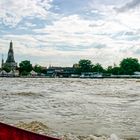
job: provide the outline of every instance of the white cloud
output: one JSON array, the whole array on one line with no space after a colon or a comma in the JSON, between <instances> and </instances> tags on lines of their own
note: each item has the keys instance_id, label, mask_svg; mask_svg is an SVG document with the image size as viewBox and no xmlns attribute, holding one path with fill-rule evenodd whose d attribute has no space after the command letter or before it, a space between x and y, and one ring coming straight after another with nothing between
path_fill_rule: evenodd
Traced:
<instances>
[{"instance_id":1,"label":"white cloud","mask_svg":"<svg viewBox=\"0 0 140 140\"><path fill-rule=\"evenodd\" d=\"M134 11L132 12L130 11L126 13L121 13L117 15L116 19L120 20L120 22L124 24L126 26L132 29L138 30L139 28L140 30L139 22L140 24L140 9L139 11L135 11L134 13Z\"/></svg>"},{"instance_id":2,"label":"white cloud","mask_svg":"<svg viewBox=\"0 0 140 140\"><path fill-rule=\"evenodd\" d=\"M39 29L37 29L33 30L37 33L43 33L46 35L38 35L37 38L41 41L46 40L43 38L46 38L48 42L54 44L54 45L61 44L74 45L72 46L80 45L89 46L94 43L98 43L101 42L110 46L112 45L112 42L117 42L117 39L116 41L112 39L112 36L116 35L120 32L123 32L124 34L127 32L133 32L133 31L130 26L126 26L125 23L121 23L120 21L120 17L118 18L111 19L110 16L108 19L104 20L100 20L96 21L86 20L81 18L77 15L72 15L70 16L61 18L60 20L54 22L53 25L46 26L45 28Z\"/></svg>"},{"instance_id":3,"label":"white cloud","mask_svg":"<svg viewBox=\"0 0 140 140\"><path fill-rule=\"evenodd\" d=\"M69 66L76 62L80 59L84 58L91 59L95 63L99 62L105 66L108 65L112 65L114 62L118 64L120 60L125 57L139 57L138 53L140 44L140 39L135 39L135 37L138 37L140 30L139 25L140 21L140 17L139 10L135 9L133 12L131 11L121 13L117 13L113 8L114 6L111 4L106 6L102 4L96 9L90 7L90 10L94 13L98 13L105 16L103 18L97 19L87 19L77 14L67 16L59 15L59 20L58 18L54 20L50 19L52 24L46 24L46 26L38 29L37 28L37 24L31 24L28 20L22 28L27 29L31 27L36 27L36 29L32 30L34 33L19 35L14 35L11 33L7 35L3 35L0 40L1 47L0 48L2 52L7 53L9 40L13 40L14 44L15 54L19 54L22 56L29 56L29 58L37 58L39 62L33 62L36 63L40 63L48 66L49 62L55 65ZM15 26L25 17L31 16L34 17L39 16L39 17L47 20L50 15L48 15L49 11L48 11L51 6L50 4L51 0L44 0L42 4L40 0L25 0L21 1L7 0L8 1L2 0L0 2L0 16L3 21L6 25Z\"/></svg>"},{"instance_id":4,"label":"white cloud","mask_svg":"<svg viewBox=\"0 0 140 140\"><path fill-rule=\"evenodd\" d=\"M36 27L36 24L30 23L31 22L26 22L25 25L26 26L30 28L31 27Z\"/></svg>"},{"instance_id":5,"label":"white cloud","mask_svg":"<svg viewBox=\"0 0 140 140\"><path fill-rule=\"evenodd\" d=\"M48 12L47 12L51 6L50 4L51 0L43 0L45 1L37 0L17 0L19 1L11 0L1 0L0 3L0 18L5 25L16 26L24 17L33 16L37 17L38 16L42 18L47 18L48 14Z\"/></svg>"},{"instance_id":6,"label":"white cloud","mask_svg":"<svg viewBox=\"0 0 140 140\"><path fill-rule=\"evenodd\" d=\"M115 11L121 12L125 12L136 8L140 6L140 1L138 0L132 0L130 1L124 5L119 8L114 8L117 10Z\"/></svg>"},{"instance_id":7,"label":"white cloud","mask_svg":"<svg viewBox=\"0 0 140 140\"><path fill-rule=\"evenodd\" d=\"M84 57L89 58L94 61L99 62L105 65L111 65L115 62L118 64L120 60L124 58L125 57L132 57L136 56L135 52L136 48L140 43L139 41L131 41L131 34L130 37L129 35L130 39L129 41L128 38L123 37L121 38L116 39L112 37L120 32L122 32L124 37L125 35L125 34L129 32L136 33L135 29L138 29L137 23L135 27L133 24L133 22L131 19L127 24L127 19L124 17L130 17L126 14L116 14L115 11L111 17L110 13L107 18L105 20L99 21L95 21L85 20L76 15L63 18L58 21L57 20L54 24L43 29L35 30L36 32L41 33L49 33L49 35L45 35L44 37L48 39L48 42L56 44L69 44L74 46L81 45L81 50L83 46L92 47L84 50L84 53L82 50L78 52L65 52L65 55L70 55L72 56L77 55L78 59L79 57L83 58ZM95 49L93 44L99 43L99 42L104 44L108 47L102 48L99 51L96 47ZM132 17L135 17L137 15L132 15ZM140 20L136 22L140 24ZM135 18L134 19L138 20L139 19ZM41 36L40 38L44 40ZM108 61L103 61L106 60Z\"/></svg>"},{"instance_id":8,"label":"white cloud","mask_svg":"<svg viewBox=\"0 0 140 140\"><path fill-rule=\"evenodd\" d=\"M93 42L94 40L93 46L86 48L83 51L81 46L80 50L74 51L71 50L67 51L61 50L57 50L55 46L51 46L54 45L49 42L51 41L46 41L47 36L34 35L19 35L21 36L15 35L8 35L3 38L0 42L3 40L3 44L0 46L4 46L5 49L2 50L6 53L7 53L9 44L7 40L11 38L13 38L14 45L15 55L25 56L29 56L25 58L27 59L34 58L38 58L39 60L40 61L35 61L32 63L40 63L44 65L44 66L48 66L51 61L52 66L53 65L71 66L72 64L78 62L80 58L81 59L83 58L90 59L95 63L99 62L100 63L104 65L104 66L111 65L115 62L115 63L119 63L120 60L125 57L130 56L136 56L135 53L137 51L138 47L140 44L136 41L131 42L127 41L120 41L122 40L115 41L107 37L101 36L94 37ZM98 43L96 42L105 43L106 45L107 46L99 49L96 46L94 49L94 44ZM40 42L39 40L42 36L42 40ZM63 44L60 44L60 48L61 46ZM43 47L39 47L42 46L43 44ZM76 46L75 46L73 47L78 47ZM57 41L56 44L58 43Z\"/></svg>"},{"instance_id":9,"label":"white cloud","mask_svg":"<svg viewBox=\"0 0 140 140\"><path fill-rule=\"evenodd\" d=\"M64 17L63 17L57 21L53 22L53 25L49 25L49 26L47 25L45 29L34 30L40 33L61 33L59 34L64 33L81 33L86 31L90 31L89 25L89 21L83 20L77 15L70 15L72 16Z\"/></svg>"}]
</instances>

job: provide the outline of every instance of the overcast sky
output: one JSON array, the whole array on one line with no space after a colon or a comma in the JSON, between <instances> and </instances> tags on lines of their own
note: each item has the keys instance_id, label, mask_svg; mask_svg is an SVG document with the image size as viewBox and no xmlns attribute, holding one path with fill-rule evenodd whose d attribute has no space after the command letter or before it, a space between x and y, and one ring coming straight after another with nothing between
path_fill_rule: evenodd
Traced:
<instances>
[{"instance_id":1,"label":"overcast sky","mask_svg":"<svg viewBox=\"0 0 140 140\"><path fill-rule=\"evenodd\" d=\"M117 1L109 0L0 0L0 53L5 55L3 56L6 60L10 40L13 40L14 46L15 58L18 63L22 60L30 60L34 64L40 64L46 66L52 65L55 66L72 66L72 64L76 63L81 59L90 59L94 63L98 62L105 66L109 65L118 64L121 59L125 57L135 57L139 59L140 55L140 0L115 0Z\"/></svg>"}]
</instances>

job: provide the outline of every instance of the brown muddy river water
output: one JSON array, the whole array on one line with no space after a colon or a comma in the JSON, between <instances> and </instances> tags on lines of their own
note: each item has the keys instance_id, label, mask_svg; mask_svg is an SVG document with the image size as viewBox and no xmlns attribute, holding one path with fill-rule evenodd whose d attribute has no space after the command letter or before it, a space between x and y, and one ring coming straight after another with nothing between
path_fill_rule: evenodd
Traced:
<instances>
[{"instance_id":1,"label":"brown muddy river water","mask_svg":"<svg viewBox=\"0 0 140 140\"><path fill-rule=\"evenodd\" d=\"M30 79L26 78L0 78L0 121L5 122L11 124L16 124L22 121L26 123L28 122L35 121L40 122L47 125L53 130L63 134L66 133L72 133L76 135L109 135L114 133L120 137L125 138L140 138L140 80L136 79L74 79L57 79L39 78L35 79L35 78Z\"/></svg>"}]
</instances>

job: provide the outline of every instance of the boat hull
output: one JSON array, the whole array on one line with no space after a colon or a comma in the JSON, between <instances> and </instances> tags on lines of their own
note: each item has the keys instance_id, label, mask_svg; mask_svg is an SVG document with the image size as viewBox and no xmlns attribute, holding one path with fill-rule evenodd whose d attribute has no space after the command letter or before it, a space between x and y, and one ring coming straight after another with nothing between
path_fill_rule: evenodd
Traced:
<instances>
[{"instance_id":1,"label":"boat hull","mask_svg":"<svg viewBox=\"0 0 140 140\"><path fill-rule=\"evenodd\" d=\"M59 140L61 139L54 138L47 136L39 134L38 134L31 132L18 128L5 124L0 122L0 140Z\"/></svg>"}]
</instances>

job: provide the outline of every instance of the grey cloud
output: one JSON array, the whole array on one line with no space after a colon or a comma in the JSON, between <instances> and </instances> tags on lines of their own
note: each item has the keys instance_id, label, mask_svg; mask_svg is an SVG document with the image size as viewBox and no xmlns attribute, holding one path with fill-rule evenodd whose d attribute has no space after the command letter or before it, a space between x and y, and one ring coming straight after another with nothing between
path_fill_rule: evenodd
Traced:
<instances>
[{"instance_id":1,"label":"grey cloud","mask_svg":"<svg viewBox=\"0 0 140 140\"><path fill-rule=\"evenodd\" d=\"M96 43L92 45L94 46L93 47L97 49L100 49L108 47L104 44L100 44Z\"/></svg>"},{"instance_id":2,"label":"grey cloud","mask_svg":"<svg viewBox=\"0 0 140 140\"><path fill-rule=\"evenodd\" d=\"M97 23L93 24L94 23L90 24L89 23L89 27L100 27L104 25L104 23Z\"/></svg>"},{"instance_id":3,"label":"grey cloud","mask_svg":"<svg viewBox=\"0 0 140 140\"><path fill-rule=\"evenodd\" d=\"M123 7L117 8L113 8L118 12L124 12L138 7L139 5L140 7L140 0L133 0L129 2L122 6Z\"/></svg>"}]
</instances>

